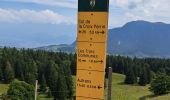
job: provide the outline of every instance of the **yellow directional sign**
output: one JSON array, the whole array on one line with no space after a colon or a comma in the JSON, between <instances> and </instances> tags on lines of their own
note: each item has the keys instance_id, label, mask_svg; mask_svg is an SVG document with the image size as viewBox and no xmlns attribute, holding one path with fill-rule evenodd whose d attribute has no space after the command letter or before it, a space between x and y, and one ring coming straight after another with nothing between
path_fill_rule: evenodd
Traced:
<instances>
[{"instance_id":1,"label":"yellow directional sign","mask_svg":"<svg viewBox=\"0 0 170 100\"><path fill-rule=\"evenodd\" d=\"M106 12L79 12L78 17L78 41L86 41L101 42L106 42L107 38L108 28L108 24L107 26L108 22L107 20L108 16L108 13Z\"/></svg>"},{"instance_id":2,"label":"yellow directional sign","mask_svg":"<svg viewBox=\"0 0 170 100\"><path fill-rule=\"evenodd\" d=\"M77 73L77 77L76 79L77 83L76 84L77 90L81 90L83 91L78 91L76 92L76 96L80 98L80 97L82 98L86 98L83 100L96 99L103 99L104 93L103 88L104 90L104 76L103 78L104 72L100 72L94 71L95 72L83 70L79 70ZM78 99L81 100L83 99Z\"/></svg>"},{"instance_id":3,"label":"yellow directional sign","mask_svg":"<svg viewBox=\"0 0 170 100\"><path fill-rule=\"evenodd\" d=\"M108 30L108 0L79 0L78 3L78 33L77 31L78 36L77 41L77 67L76 88L76 100L103 100L104 98L104 77L105 73L106 57L107 36Z\"/></svg>"},{"instance_id":4,"label":"yellow directional sign","mask_svg":"<svg viewBox=\"0 0 170 100\"><path fill-rule=\"evenodd\" d=\"M90 70L105 71L105 67L103 66L105 66L106 52L105 54L106 50L106 43L96 43L88 42L90 43L84 42L78 42L77 55L77 69L83 70L82 69L86 70Z\"/></svg>"}]
</instances>

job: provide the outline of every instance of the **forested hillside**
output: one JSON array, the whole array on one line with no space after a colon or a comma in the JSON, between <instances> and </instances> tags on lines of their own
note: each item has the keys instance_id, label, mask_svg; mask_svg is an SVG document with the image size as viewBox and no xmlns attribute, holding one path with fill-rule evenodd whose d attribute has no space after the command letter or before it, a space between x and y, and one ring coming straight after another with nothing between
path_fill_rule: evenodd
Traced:
<instances>
[{"instance_id":1,"label":"forested hillside","mask_svg":"<svg viewBox=\"0 0 170 100\"><path fill-rule=\"evenodd\" d=\"M70 68L76 69L75 68L75 55L73 54L68 54L60 52L58 53L49 52L41 51L34 51L29 49L25 50L25 49L18 50L15 48L3 48L5 49L1 49L0 62L0 81L1 81L7 84L11 83L14 79L18 79L18 80L27 82L33 86L35 86L35 80L38 80L40 86L40 90L43 92L48 92L52 94L54 98L62 99L63 100L66 98L71 98L73 94L71 72Z\"/></svg>"},{"instance_id":2,"label":"forested hillside","mask_svg":"<svg viewBox=\"0 0 170 100\"><path fill-rule=\"evenodd\" d=\"M160 72L166 73L166 74L170 75L170 59L158 58L135 58L137 57L133 58L128 57L116 56L108 55L107 58L107 67L109 66L113 68L113 72L121 73L122 74L126 74L127 70L131 68L139 74L141 69L145 66L146 66L150 69L149 70L155 73Z\"/></svg>"},{"instance_id":3,"label":"forested hillside","mask_svg":"<svg viewBox=\"0 0 170 100\"><path fill-rule=\"evenodd\" d=\"M0 81L3 83L8 84L14 81L15 79L26 82L27 83L20 83L17 81L13 82L16 84L24 84L28 83L34 87L35 85L35 80L38 80L39 84L39 91L49 95L50 97L50 93L54 98L61 100L65 100L67 98L71 98L75 95L73 89L74 91L72 79L71 75L76 75L76 54L69 54L61 52L50 52L38 50L37 51L29 49L21 49L19 50L15 48L8 48L4 47L6 48L0 49ZM134 84L138 83L140 85L144 86L150 83L157 73L162 73L165 75L170 75L170 59L150 58L134 58L108 55L107 58L106 71L108 67L112 67L113 68L113 72L120 73L126 75L125 82L127 84ZM107 78L107 73L106 76ZM8 92L7 95L8 97Z\"/></svg>"},{"instance_id":4,"label":"forested hillside","mask_svg":"<svg viewBox=\"0 0 170 100\"><path fill-rule=\"evenodd\" d=\"M128 84L133 84L138 83L140 85L144 86L151 83L152 79L156 77L157 74L164 74L169 76L170 74L170 59L152 58L134 58L126 57L116 56L108 55L107 58L107 69L109 66L112 67L113 71L114 72L126 75L125 83Z\"/></svg>"}]
</instances>

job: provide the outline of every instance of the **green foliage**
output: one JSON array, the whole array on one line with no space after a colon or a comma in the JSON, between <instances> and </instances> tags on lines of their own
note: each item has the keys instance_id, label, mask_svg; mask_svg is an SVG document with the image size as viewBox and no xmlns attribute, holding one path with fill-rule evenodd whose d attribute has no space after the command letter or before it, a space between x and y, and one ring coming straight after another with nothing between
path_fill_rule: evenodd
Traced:
<instances>
[{"instance_id":1,"label":"green foliage","mask_svg":"<svg viewBox=\"0 0 170 100\"><path fill-rule=\"evenodd\" d=\"M52 94L50 89L47 93L47 97L50 98L52 97Z\"/></svg>"},{"instance_id":2,"label":"green foliage","mask_svg":"<svg viewBox=\"0 0 170 100\"><path fill-rule=\"evenodd\" d=\"M131 66L126 74L126 77L124 83L129 84L135 84L137 81L137 77L135 75L134 71L132 67Z\"/></svg>"},{"instance_id":3,"label":"green foliage","mask_svg":"<svg viewBox=\"0 0 170 100\"><path fill-rule=\"evenodd\" d=\"M62 72L61 72L58 77L58 82L57 86L58 86L57 92L56 95L57 93L57 98L60 100L66 100L68 91L67 88L66 80L64 76L63 78L63 76ZM62 71L61 69L60 71Z\"/></svg>"},{"instance_id":4,"label":"green foliage","mask_svg":"<svg viewBox=\"0 0 170 100\"><path fill-rule=\"evenodd\" d=\"M3 77L2 69L1 62L0 64L0 81L2 81Z\"/></svg>"},{"instance_id":5,"label":"green foliage","mask_svg":"<svg viewBox=\"0 0 170 100\"><path fill-rule=\"evenodd\" d=\"M46 75L49 88L50 88L51 92L55 99L57 99L57 95L58 85L57 87L58 81L58 65L53 62L54 61L49 61L47 65L47 73L46 74L48 75Z\"/></svg>"},{"instance_id":6,"label":"green foliage","mask_svg":"<svg viewBox=\"0 0 170 100\"><path fill-rule=\"evenodd\" d=\"M150 66L146 69L151 71L155 73L156 73L160 71L166 73L168 75L170 75L170 59L152 58L135 58L137 57L133 58L120 56L107 55L106 67L109 68L107 67L112 67L113 71L114 72L122 74L126 74L127 73L129 68L131 68L128 66L131 66L132 68L132 65L136 67L134 67L133 66L134 72L138 78L140 75L141 69L139 68L144 67L143 64L147 64L145 65ZM149 79L148 84L152 80L150 76L151 76L153 75L149 72L147 72L148 74L148 81Z\"/></svg>"},{"instance_id":7,"label":"green foliage","mask_svg":"<svg viewBox=\"0 0 170 100\"><path fill-rule=\"evenodd\" d=\"M9 61L6 61L4 72L4 79L6 83L8 83L12 82L12 81L14 78L14 72L12 67Z\"/></svg>"},{"instance_id":8,"label":"green foliage","mask_svg":"<svg viewBox=\"0 0 170 100\"><path fill-rule=\"evenodd\" d=\"M63 66L59 68L63 68L63 72L64 74L62 75L66 75L64 80L65 80L67 86L67 90L65 91L68 91L68 96L71 98L73 94L73 87L72 89L73 85L71 73L70 67L71 63L70 61L63 61L61 66Z\"/></svg>"},{"instance_id":9,"label":"green foliage","mask_svg":"<svg viewBox=\"0 0 170 100\"><path fill-rule=\"evenodd\" d=\"M124 82L125 76L121 74L113 73L112 76L112 99L110 100L170 100L169 97L170 99L170 94L158 96L153 96L152 91L151 93L148 89L149 85L143 86L134 85L130 85L122 84L123 80ZM107 100L107 87L105 90L106 95L105 93L105 99L103 100Z\"/></svg>"},{"instance_id":10,"label":"green foliage","mask_svg":"<svg viewBox=\"0 0 170 100\"><path fill-rule=\"evenodd\" d=\"M30 84L35 84L35 83L37 76L37 66L35 62L33 61L28 61L30 62L26 63L24 71L25 73L24 74L25 78L24 79L26 80L23 80ZM31 68L30 69L30 67L31 67Z\"/></svg>"},{"instance_id":11,"label":"green foliage","mask_svg":"<svg viewBox=\"0 0 170 100\"><path fill-rule=\"evenodd\" d=\"M64 93L67 99L68 98L72 96L72 80L71 78L72 72L76 73L76 58L75 60L76 54L69 54L61 52L48 52L39 50L35 51L30 49L22 49L18 50L15 48L6 48L6 47L2 49L0 57L0 80L4 81L5 78L6 83L10 83L14 78L19 80L24 81L30 84L34 85L36 79L39 81L40 85L40 89L42 92L46 92L46 88L50 87L50 91L51 93L56 99L59 98L58 93L59 90L67 91L69 91ZM58 80L62 80L65 81L64 86L58 86L59 83ZM59 76L60 73L62 73L60 77L59 79ZM64 92L62 92L61 95L63 95L62 93ZM2 71L2 76L1 74ZM68 77L63 77L66 76Z\"/></svg>"},{"instance_id":12,"label":"green foliage","mask_svg":"<svg viewBox=\"0 0 170 100\"><path fill-rule=\"evenodd\" d=\"M148 78L147 70L145 65L141 68L141 72L139 78L139 85L143 86L147 85L148 81L149 81Z\"/></svg>"},{"instance_id":13,"label":"green foliage","mask_svg":"<svg viewBox=\"0 0 170 100\"><path fill-rule=\"evenodd\" d=\"M40 80L42 80L40 84L40 91L44 93L46 92L47 88L46 80L44 75L42 75L42 79Z\"/></svg>"},{"instance_id":14,"label":"green foliage","mask_svg":"<svg viewBox=\"0 0 170 100\"><path fill-rule=\"evenodd\" d=\"M151 81L154 76L154 72L151 71L149 64L145 64L146 71L147 79L147 84L150 84Z\"/></svg>"},{"instance_id":15,"label":"green foliage","mask_svg":"<svg viewBox=\"0 0 170 100\"><path fill-rule=\"evenodd\" d=\"M77 67L76 62L77 60L76 59L77 55L75 54L70 54L69 57L70 57L71 65L70 64L71 73L72 75L76 75L76 65Z\"/></svg>"},{"instance_id":16,"label":"green foliage","mask_svg":"<svg viewBox=\"0 0 170 100\"><path fill-rule=\"evenodd\" d=\"M149 91L151 91L156 95L160 95L168 93L170 90L170 77L164 74L160 74L156 75L156 76L151 83L151 85L149 89L151 90Z\"/></svg>"},{"instance_id":17,"label":"green foliage","mask_svg":"<svg viewBox=\"0 0 170 100\"><path fill-rule=\"evenodd\" d=\"M34 87L31 85L23 81L14 80L11 84L10 83L9 89L7 93L7 97L12 100L34 100Z\"/></svg>"},{"instance_id":18,"label":"green foliage","mask_svg":"<svg viewBox=\"0 0 170 100\"><path fill-rule=\"evenodd\" d=\"M72 96L73 95L72 90L72 83L71 74L74 75L76 74L76 54L69 54L61 52L48 52L39 50L35 51L30 49L22 49L18 50L15 48L5 48L1 50L0 59L0 72L2 72L2 81L4 81L5 77L4 75L10 72L14 73L13 77L11 78L15 78L29 83L30 84L34 84L37 78L40 84L40 87L43 82L42 74L45 78L47 83L42 87L50 87L51 91L51 92L55 98L58 98L57 93L60 87L55 84L59 84L59 75L61 71L61 77L62 75L65 79L67 93L66 97L68 98ZM146 76L142 79L147 79L147 85L152 80L152 76L151 72L156 73L160 71L160 70L165 73L165 74L170 75L170 59L148 58L135 58L116 56L109 55L108 54L107 59L106 67L112 67L113 71L114 72L124 74L128 77L126 78L128 82L128 83L133 84L141 80L137 80L137 76L138 77ZM11 67L8 68L12 71L6 70L6 64L7 60L9 62ZM144 66L145 68L144 75L141 73L143 69ZM53 64L49 64L49 61L53 62L51 63Z\"/></svg>"}]
</instances>

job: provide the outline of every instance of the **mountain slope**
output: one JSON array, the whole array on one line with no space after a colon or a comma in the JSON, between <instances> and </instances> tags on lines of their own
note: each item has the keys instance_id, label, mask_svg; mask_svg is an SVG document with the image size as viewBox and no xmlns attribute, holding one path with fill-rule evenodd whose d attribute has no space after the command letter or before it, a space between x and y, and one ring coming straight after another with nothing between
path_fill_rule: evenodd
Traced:
<instances>
[{"instance_id":1,"label":"mountain slope","mask_svg":"<svg viewBox=\"0 0 170 100\"><path fill-rule=\"evenodd\" d=\"M51 45L42 47L34 48L34 50L42 50L49 51L58 52L63 51L61 52L66 52L70 53L71 52L75 52L75 46L65 44L62 44L58 45Z\"/></svg>"},{"instance_id":2,"label":"mountain slope","mask_svg":"<svg viewBox=\"0 0 170 100\"><path fill-rule=\"evenodd\" d=\"M170 57L170 24L161 23L161 22L154 23L143 21L132 21L134 22L130 22L121 27L112 29L109 30L108 39L108 46L107 50L109 54L118 54L128 56L150 57ZM57 46L52 48L47 46L48 49L43 49L46 50L53 51L59 50L68 52L72 52L75 50L76 46L76 41L70 45L66 45L63 47Z\"/></svg>"},{"instance_id":3,"label":"mountain slope","mask_svg":"<svg viewBox=\"0 0 170 100\"><path fill-rule=\"evenodd\" d=\"M137 56L165 56L170 56L170 34L170 26L169 24L159 23L153 23L142 21L134 21L129 23L128 23L122 27L109 30L108 43L108 52L113 54L117 54Z\"/></svg>"}]
</instances>

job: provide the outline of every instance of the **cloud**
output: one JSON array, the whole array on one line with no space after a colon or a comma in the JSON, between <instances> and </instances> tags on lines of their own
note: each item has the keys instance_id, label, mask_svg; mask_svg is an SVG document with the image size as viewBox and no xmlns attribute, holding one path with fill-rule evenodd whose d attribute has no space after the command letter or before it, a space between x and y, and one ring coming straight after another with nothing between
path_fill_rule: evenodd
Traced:
<instances>
[{"instance_id":1,"label":"cloud","mask_svg":"<svg viewBox=\"0 0 170 100\"><path fill-rule=\"evenodd\" d=\"M110 0L110 17L109 26L112 27L122 26L124 24L130 21L139 20L144 20L154 22L163 22L170 23L170 1L168 0ZM2 0L4 1L19 2L32 3L44 5L55 6L60 8L57 8L62 10L63 9L59 7L71 8L75 8L71 11L76 11L77 9L77 1L79 0ZM74 23L76 23L76 19L77 15L71 15L74 16ZM66 13L70 11L72 10L67 9L69 11L63 11ZM69 14L71 14L70 12ZM67 17L66 19L68 19ZM48 19L47 21L49 21ZM56 21L55 22L56 24Z\"/></svg>"},{"instance_id":2,"label":"cloud","mask_svg":"<svg viewBox=\"0 0 170 100\"><path fill-rule=\"evenodd\" d=\"M38 11L34 10L24 9L17 10L9 9L4 9L0 8L0 22L18 22L22 23L27 22L36 23L40 23L55 24L63 24L61 23L68 24L74 24L76 23L76 19L72 17L68 17L57 13L47 9L45 10Z\"/></svg>"},{"instance_id":3,"label":"cloud","mask_svg":"<svg viewBox=\"0 0 170 100\"><path fill-rule=\"evenodd\" d=\"M2 0L5 1L10 1L15 2L13 1L18 2L31 3L41 4L46 5L53 6L57 6L69 8L77 8L77 0Z\"/></svg>"},{"instance_id":4,"label":"cloud","mask_svg":"<svg viewBox=\"0 0 170 100\"><path fill-rule=\"evenodd\" d=\"M136 15L143 15L144 17L147 16L167 16L168 13L170 13L170 5L169 7L170 3L169 0L111 0L112 2L111 1L111 6L115 6L120 7L123 11L124 9L126 13L132 13Z\"/></svg>"},{"instance_id":5,"label":"cloud","mask_svg":"<svg viewBox=\"0 0 170 100\"><path fill-rule=\"evenodd\" d=\"M109 15L113 17L111 17L111 21L114 20L117 21L116 19L118 19L119 22L115 22L115 26L119 24L119 26L124 24L130 21L139 20L144 20L154 22L161 22L170 23L170 1L168 0L110 0L110 5L111 11L110 9L111 15ZM120 9L118 10L121 12L115 13L111 13L115 11L114 8ZM113 18L116 17L118 18Z\"/></svg>"}]
</instances>

